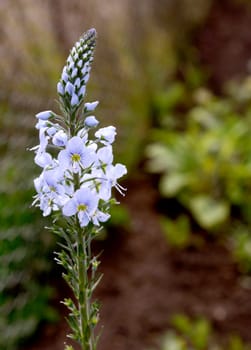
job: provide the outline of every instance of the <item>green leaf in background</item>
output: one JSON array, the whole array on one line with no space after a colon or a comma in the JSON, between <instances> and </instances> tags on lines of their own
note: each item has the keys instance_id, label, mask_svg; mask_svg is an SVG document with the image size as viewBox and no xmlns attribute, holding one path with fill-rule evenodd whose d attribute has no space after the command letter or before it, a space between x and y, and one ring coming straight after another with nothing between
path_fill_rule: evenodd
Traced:
<instances>
[{"instance_id":1,"label":"green leaf in background","mask_svg":"<svg viewBox=\"0 0 251 350\"><path fill-rule=\"evenodd\" d=\"M251 239L250 228L246 225L242 223L239 223L233 227L232 232L231 238L230 242L233 250L233 255L235 260L238 261L241 271L245 273L250 273L251 271Z\"/></svg>"},{"instance_id":2,"label":"green leaf in background","mask_svg":"<svg viewBox=\"0 0 251 350\"><path fill-rule=\"evenodd\" d=\"M160 181L159 185L160 191L164 196L171 197L175 196L180 191L187 185L190 183L191 179L191 175L186 173L171 173L169 174L163 175Z\"/></svg>"},{"instance_id":3,"label":"green leaf in background","mask_svg":"<svg viewBox=\"0 0 251 350\"><path fill-rule=\"evenodd\" d=\"M234 334L230 334L224 337L220 337L215 333L210 320L203 316L192 318L184 314L174 314L171 319L171 329L166 332L163 336L160 349L163 350L250 350L250 344L243 341L243 339L238 335Z\"/></svg>"},{"instance_id":4,"label":"green leaf in background","mask_svg":"<svg viewBox=\"0 0 251 350\"><path fill-rule=\"evenodd\" d=\"M196 220L203 228L207 229L211 229L219 225L224 223L227 219L229 215L229 207L228 203L221 200L217 201L213 197L200 195L189 199L189 206Z\"/></svg>"},{"instance_id":5,"label":"green leaf in background","mask_svg":"<svg viewBox=\"0 0 251 350\"><path fill-rule=\"evenodd\" d=\"M177 164L176 157L175 153L170 149L161 144L155 143L146 147L146 155L149 159L149 161L147 165L148 170L153 173L167 171L169 167L172 168Z\"/></svg>"},{"instance_id":6,"label":"green leaf in background","mask_svg":"<svg viewBox=\"0 0 251 350\"><path fill-rule=\"evenodd\" d=\"M170 332L167 333L164 338L163 341L162 345L161 350L186 350L187 348L185 341L180 337L178 337L175 333L170 331Z\"/></svg>"},{"instance_id":7,"label":"green leaf in background","mask_svg":"<svg viewBox=\"0 0 251 350\"><path fill-rule=\"evenodd\" d=\"M188 341L194 346L194 348L199 350L206 349L209 342L210 337L211 333L211 326L208 320L204 318L201 317L194 320L190 320L186 315L180 314L178 314L173 317L172 322L172 323L181 334L185 336Z\"/></svg>"},{"instance_id":8,"label":"green leaf in background","mask_svg":"<svg viewBox=\"0 0 251 350\"><path fill-rule=\"evenodd\" d=\"M185 90L185 85L180 82L176 81L169 86L167 90L160 92L155 98L155 103L158 109L158 112L161 114L167 113L168 111L174 107L183 100L184 100L186 91Z\"/></svg>"},{"instance_id":9,"label":"green leaf in background","mask_svg":"<svg viewBox=\"0 0 251 350\"><path fill-rule=\"evenodd\" d=\"M229 340L228 345L228 349L231 350L250 350L250 346L249 345L244 343L244 341L239 337L241 336L236 335L232 335Z\"/></svg>"},{"instance_id":10,"label":"green leaf in background","mask_svg":"<svg viewBox=\"0 0 251 350\"><path fill-rule=\"evenodd\" d=\"M187 216L184 215L179 217L175 220L172 220L166 217L162 217L161 220L161 225L165 236L170 244L176 247L177 247L181 248L186 246L190 241L191 237L191 231L189 219Z\"/></svg>"}]
</instances>

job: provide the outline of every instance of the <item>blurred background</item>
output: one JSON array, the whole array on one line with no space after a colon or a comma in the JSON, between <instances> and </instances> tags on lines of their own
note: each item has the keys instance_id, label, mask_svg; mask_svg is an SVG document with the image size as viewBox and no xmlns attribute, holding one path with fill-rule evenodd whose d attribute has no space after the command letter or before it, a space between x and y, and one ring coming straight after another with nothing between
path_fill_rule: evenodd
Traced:
<instances>
[{"instance_id":1,"label":"blurred background","mask_svg":"<svg viewBox=\"0 0 251 350\"><path fill-rule=\"evenodd\" d=\"M104 326L98 349L133 350L205 350L237 350L250 349L251 339L251 62L251 5L249 0L105 0L36 0L0 0L0 140L1 166L0 201L0 350L58 350L63 348L67 326L64 319L65 311L59 301L70 293L61 278L61 271L53 262L54 251L58 249L55 238L43 227L49 224L49 219L44 219L39 211L30 207L34 193L33 182L40 170L33 164L33 154L26 150L38 143L34 115L42 110L52 109L58 113L56 86L69 50L84 31L92 27L97 28L98 40L86 101L100 100L97 116L103 126L112 124L118 128L118 134L115 151L117 161L127 164L128 175L123 184L128 188L127 197L120 199L122 205L113 209L112 219L105 228L103 238L95 244L95 249L103 251L101 269L105 274L96 295L102 304L100 324Z\"/></svg>"}]
</instances>

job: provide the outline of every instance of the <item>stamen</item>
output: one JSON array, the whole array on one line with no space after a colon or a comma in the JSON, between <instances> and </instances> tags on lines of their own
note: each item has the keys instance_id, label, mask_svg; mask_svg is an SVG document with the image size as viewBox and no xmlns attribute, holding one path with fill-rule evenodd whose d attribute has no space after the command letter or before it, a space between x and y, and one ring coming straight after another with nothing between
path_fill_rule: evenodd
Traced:
<instances>
[{"instance_id":1,"label":"stamen","mask_svg":"<svg viewBox=\"0 0 251 350\"><path fill-rule=\"evenodd\" d=\"M73 162L80 162L81 158L79 154L75 153L76 154L72 154L71 158Z\"/></svg>"},{"instance_id":2,"label":"stamen","mask_svg":"<svg viewBox=\"0 0 251 350\"><path fill-rule=\"evenodd\" d=\"M78 211L86 211L87 209L87 205L83 204L79 204L77 208Z\"/></svg>"}]
</instances>

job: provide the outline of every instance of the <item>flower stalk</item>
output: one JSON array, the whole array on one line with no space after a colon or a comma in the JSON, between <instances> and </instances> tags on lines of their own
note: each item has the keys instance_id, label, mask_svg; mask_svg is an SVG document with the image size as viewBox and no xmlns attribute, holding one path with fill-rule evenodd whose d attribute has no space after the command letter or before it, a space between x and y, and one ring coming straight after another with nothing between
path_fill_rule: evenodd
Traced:
<instances>
[{"instance_id":1,"label":"flower stalk","mask_svg":"<svg viewBox=\"0 0 251 350\"><path fill-rule=\"evenodd\" d=\"M94 330L99 318L99 304L92 297L94 291L100 281L102 276L96 274L99 263L98 257L92 255L91 243L99 234L102 224L110 218L109 210L111 205L117 202L112 198L112 189L116 188L122 195L124 190L116 181L128 172L123 164L113 164L113 151L112 147L116 134L116 129L112 126L101 128L93 133L93 129L97 128L99 122L93 114L98 102L85 102L86 85L89 79L96 40L96 29L89 29L79 40L71 50L57 87L62 116L50 111L44 111L37 114L37 122L36 127L39 132L39 145L34 147L35 155L35 163L43 169L40 176L33 181L37 192L32 203L40 208L44 216L53 215L53 221L51 230L59 236L59 246L63 249L56 253L56 262L64 267L63 276L73 292L74 298L65 298L63 302L69 311L68 322L71 328L71 333L67 336L80 345L82 350L96 350L98 338L95 334ZM73 345L66 345L64 350L74 350Z\"/></svg>"},{"instance_id":2,"label":"flower stalk","mask_svg":"<svg viewBox=\"0 0 251 350\"><path fill-rule=\"evenodd\" d=\"M78 278L79 282L78 301L80 313L81 333L81 344L83 349L94 350L93 336L91 336L90 323L90 312L91 302L89 296L89 288L87 269L88 271L88 261L90 258L87 254L85 234L83 236L81 230L78 230L78 257L77 255L78 263Z\"/></svg>"}]
</instances>

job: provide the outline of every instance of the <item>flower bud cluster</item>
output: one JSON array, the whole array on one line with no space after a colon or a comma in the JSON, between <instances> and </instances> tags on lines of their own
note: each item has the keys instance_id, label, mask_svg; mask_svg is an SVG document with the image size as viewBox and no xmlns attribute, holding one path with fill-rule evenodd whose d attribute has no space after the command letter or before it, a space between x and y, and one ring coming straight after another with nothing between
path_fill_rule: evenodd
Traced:
<instances>
[{"instance_id":1,"label":"flower bud cluster","mask_svg":"<svg viewBox=\"0 0 251 350\"><path fill-rule=\"evenodd\" d=\"M60 211L66 217L76 216L81 227L85 227L90 223L97 226L109 219L109 205L112 199L112 188L116 188L123 195L124 188L118 184L117 180L128 172L123 164L113 164L113 151L112 147L116 134L116 129L112 126L101 128L95 131L99 123L94 115L90 115L98 105L98 101L85 103L81 113L79 107L83 101L85 92L85 85L89 78L90 64L93 58L95 30L89 30L72 49L62 73L58 88L60 102L64 104L64 116L59 116L51 111L44 111L37 114L37 122L36 127L39 132L39 145L34 147L35 155L35 163L43 169L40 176L33 181L37 192L33 203L41 209L44 216L50 215L53 211ZM74 119L72 118L73 108L80 113Z\"/></svg>"},{"instance_id":2,"label":"flower bud cluster","mask_svg":"<svg viewBox=\"0 0 251 350\"><path fill-rule=\"evenodd\" d=\"M93 60L93 56L95 47L96 32L95 29L91 29L86 32L74 46L71 50L66 62L66 64L62 72L60 80L57 85L57 90L60 97L60 101L63 105L65 110L70 112L75 110L83 100L85 95L86 89L86 85L89 79L90 74L91 64Z\"/></svg>"}]
</instances>

